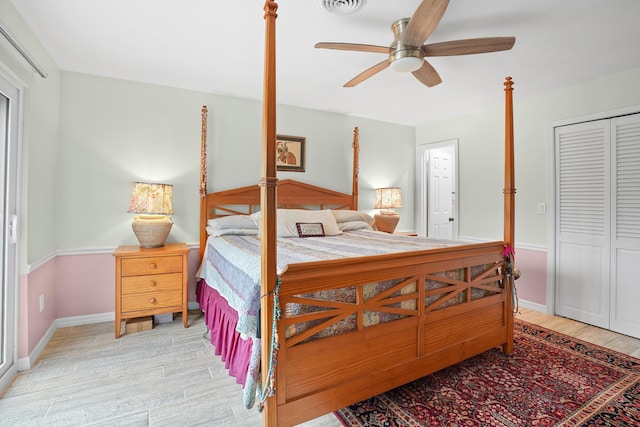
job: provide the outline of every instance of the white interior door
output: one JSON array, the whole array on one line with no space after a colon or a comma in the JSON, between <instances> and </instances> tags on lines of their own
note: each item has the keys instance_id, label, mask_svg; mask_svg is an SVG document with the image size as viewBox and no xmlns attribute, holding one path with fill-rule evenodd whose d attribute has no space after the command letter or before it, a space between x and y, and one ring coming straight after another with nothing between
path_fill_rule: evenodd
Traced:
<instances>
[{"instance_id":1,"label":"white interior door","mask_svg":"<svg viewBox=\"0 0 640 427\"><path fill-rule=\"evenodd\" d=\"M17 222L18 168L18 134L20 93L16 86L12 84L0 74L0 202L0 272L2 279L0 298L0 391L6 386L17 370L17 279L18 275L17 256L18 226Z\"/></svg>"},{"instance_id":2,"label":"white interior door","mask_svg":"<svg viewBox=\"0 0 640 427\"><path fill-rule=\"evenodd\" d=\"M610 136L608 119L559 127L555 129L556 177L556 279L555 312L560 315L605 328L609 328L609 221L610 201L608 194L610 185L609 170L609 154Z\"/></svg>"},{"instance_id":3,"label":"white interior door","mask_svg":"<svg viewBox=\"0 0 640 427\"><path fill-rule=\"evenodd\" d=\"M456 187L456 167L457 139L438 143L422 145L418 147L417 156L418 160L417 177L417 187L419 192L417 230L418 234L436 238L454 239L458 238Z\"/></svg>"},{"instance_id":4,"label":"white interior door","mask_svg":"<svg viewBox=\"0 0 640 427\"><path fill-rule=\"evenodd\" d=\"M453 210L455 195L453 188L453 162L454 152L453 147L449 146L440 148L429 150L428 198L428 237L450 239L454 238L453 231L455 220Z\"/></svg>"}]
</instances>

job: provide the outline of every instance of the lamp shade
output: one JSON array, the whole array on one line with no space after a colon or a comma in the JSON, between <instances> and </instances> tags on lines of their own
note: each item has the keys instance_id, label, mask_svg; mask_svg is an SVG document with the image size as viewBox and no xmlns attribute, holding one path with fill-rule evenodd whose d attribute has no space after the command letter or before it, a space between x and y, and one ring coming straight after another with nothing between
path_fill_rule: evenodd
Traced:
<instances>
[{"instance_id":1,"label":"lamp shade","mask_svg":"<svg viewBox=\"0 0 640 427\"><path fill-rule=\"evenodd\" d=\"M134 182L133 185L129 212L143 214L151 214L168 215L173 214L172 203L172 185L152 183Z\"/></svg>"},{"instance_id":2,"label":"lamp shade","mask_svg":"<svg viewBox=\"0 0 640 427\"><path fill-rule=\"evenodd\" d=\"M172 185L151 183L135 182L133 186L130 205L129 212L140 214L134 218L132 225L133 230L142 248L155 248L163 246L170 232L172 225L171 218L164 215L173 214L172 203Z\"/></svg>"},{"instance_id":3,"label":"lamp shade","mask_svg":"<svg viewBox=\"0 0 640 427\"><path fill-rule=\"evenodd\" d=\"M380 188L376 189L376 198L374 208L377 209L385 209L402 208L402 204L401 189L397 187L388 187L386 188Z\"/></svg>"}]
</instances>

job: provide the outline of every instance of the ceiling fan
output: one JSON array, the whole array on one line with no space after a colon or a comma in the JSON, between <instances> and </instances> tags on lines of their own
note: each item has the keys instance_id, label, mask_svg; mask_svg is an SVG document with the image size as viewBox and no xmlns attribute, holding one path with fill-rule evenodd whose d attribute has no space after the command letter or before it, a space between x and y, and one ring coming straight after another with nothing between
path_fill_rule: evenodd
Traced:
<instances>
[{"instance_id":1,"label":"ceiling fan","mask_svg":"<svg viewBox=\"0 0 640 427\"><path fill-rule=\"evenodd\" d=\"M394 70L404 72L411 72L420 82L429 87L435 86L442 81L438 73L424 57L464 55L501 51L511 49L515 42L515 37L492 37L456 40L429 44L424 44L440 22L449 4L449 0L423 0L416 10L411 18L405 18L398 20L392 24L392 30L394 34L394 40L390 47L364 44L321 42L314 46L318 48L389 54L388 58L364 71L346 83L343 87L353 87L383 70L389 67Z\"/></svg>"}]
</instances>

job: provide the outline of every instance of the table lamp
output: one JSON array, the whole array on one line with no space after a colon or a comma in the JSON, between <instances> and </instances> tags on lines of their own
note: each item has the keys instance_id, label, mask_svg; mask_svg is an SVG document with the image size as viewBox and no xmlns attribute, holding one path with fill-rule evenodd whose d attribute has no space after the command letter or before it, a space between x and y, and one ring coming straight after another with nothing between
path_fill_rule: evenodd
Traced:
<instances>
[{"instance_id":1,"label":"table lamp","mask_svg":"<svg viewBox=\"0 0 640 427\"><path fill-rule=\"evenodd\" d=\"M163 246L169 234L173 223L169 215L173 214L172 205L172 185L151 183L134 182L133 185L129 212L139 214L135 216L132 225L133 230L139 242L141 248L157 248Z\"/></svg>"},{"instance_id":2,"label":"table lamp","mask_svg":"<svg viewBox=\"0 0 640 427\"><path fill-rule=\"evenodd\" d=\"M376 198L374 208L377 209L382 209L374 215L375 220L375 224L378 230L389 233L393 233L399 220L399 214L391 209L402 208L402 204L401 189L397 187L390 187L386 188L380 188L376 189Z\"/></svg>"}]
</instances>

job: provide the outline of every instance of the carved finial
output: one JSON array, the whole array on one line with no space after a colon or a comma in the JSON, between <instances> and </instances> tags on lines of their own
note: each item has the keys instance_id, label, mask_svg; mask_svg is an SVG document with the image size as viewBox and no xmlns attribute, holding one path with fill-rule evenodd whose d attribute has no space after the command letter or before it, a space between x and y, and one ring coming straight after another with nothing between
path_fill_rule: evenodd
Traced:
<instances>
[{"instance_id":1,"label":"carved finial","mask_svg":"<svg viewBox=\"0 0 640 427\"><path fill-rule=\"evenodd\" d=\"M513 90L513 86L514 82L512 81L512 77L508 76L505 78L504 87L505 85L505 90Z\"/></svg>"},{"instance_id":2,"label":"carved finial","mask_svg":"<svg viewBox=\"0 0 640 427\"><path fill-rule=\"evenodd\" d=\"M278 17L277 16L276 12L278 8L278 6L276 2L271 0L266 0L263 10L264 10L265 14L264 19L265 17L265 20L268 15L272 15L276 18Z\"/></svg>"}]
</instances>

